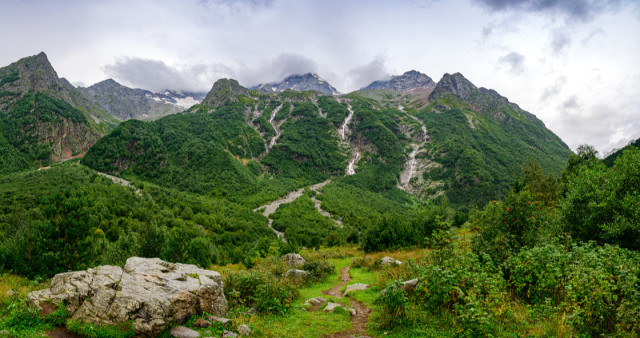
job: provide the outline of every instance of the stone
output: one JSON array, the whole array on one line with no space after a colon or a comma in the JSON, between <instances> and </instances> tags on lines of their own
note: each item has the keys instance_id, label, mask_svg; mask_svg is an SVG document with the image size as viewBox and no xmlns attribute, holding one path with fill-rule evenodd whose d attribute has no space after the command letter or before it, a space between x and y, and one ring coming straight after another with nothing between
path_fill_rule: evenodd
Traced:
<instances>
[{"instance_id":1,"label":"stone","mask_svg":"<svg viewBox=\"0 0 640 338\"><path fill-rule=\"evenodd\" d=\"M325 303L327 300L324 298L319 296L319 297L312 298L305 301L304 305L309 305L313 306Z\"/></svg>"},{"instance_id":2,"label":"stone","mask_svg":"<svg viewBox=\"0 0 640 338\"><path fill-rule=\"evenodd\" d=\"M176 326L176 327L171 328L170 333L172 337L181 338L198 338L201 336L198 332L183 326Z\"/></svg>"},{"instance_id":3,"label":"stone","mask_svg":"<svg viewBox=\"0 0 640 338\"><path fill-rule=\"evenodd\" d=\"M418 281L417 277L416 279L414 279L402 282L400 287L407 292L410 293L415 291L417 287Z\"/></svg>"},{"instance_id":4,"label":"stone","mask_svg":"<svg viewBox=\"0 0 640 338\"><path fill-rule=\"evenodd\" d=\"M218 272L198 268L194 265L165 262L157 258L146 258L132 257L127 260L124 268L113 266L100 266L93 269L57 274L53 278L49 289L32 292L27 297L29 304L34 307L40 309L48 303L66 306L71 319L102 325L111 325L131 321L136 334L142 336L153 336L165 329L171 323L180 323L185 321L191 316L205 312L218 316L225 316L227 312L227 301L223 292L223 282Z\"/></svg>"},{"instance_id":5,"label":"stone","mask_svg":"<svg viewBox=\"0 0 640 338\"><path fill-rule=\"evenodd\" d=\"M224 331L222 335L223 338L228 338L237 337L239 336L235 333L230 331Z\"/></svg>"},{"instance_id":6,"label":"stone","mask_svg":"<svg viewBox=\"0 0 640 338\"><path fill-rule=\"evenodd\" d=\"M223 327L227 327L230 325L231 321L230 319L221 317L211 316L207 316L206 319L211 322L214 323L222 323Z\"/></svg>"},{"instance_id":7,"label":"stone","mask_svg":"<svg viewBox=\"0 0 640 338\"><path fill-rule=\"evenodd\" d=\"M294 269L290 269L284 274L288 277L297 278L302 279L310 275L310 272L304 270Z\"/></svg>"},{"instance_id":8,"label":"stone","mask_svg":"<svg viewBox=\"0 0 640 338\"><path fill-rule=\"evenodd\" d=\"M10 334L11 333L7 330L1 330L0 332L0 336L9 336Z\"/></svg>"},{"instance_id":9,"label":"stone","mask_svg":"<svg viewBox=\"0 0 640 338\"><path fill-rule=\"evenodd\" d=\"M251 335L252 332L248 325L244 324L240 325L237 328L238 333L242 336L247 336Z\"/></svg>"},{"instance_id":10,"label":"stone","mask_svg":"<svg viewBox=\"0 0 640 338\"><path fill-rule=\"evenodd\" d=\"M201 318L199 318L194 322L193 326L200 328L204 328L208 327L212 325L212 323L208 321Z\"/></svg>"},{"instance_id":11,"label":"stone","mask_svg":"<svg viewBox=\"0 0 640 338\"><path fill-rule=\"evenodd\" d=\"M333 312L336 310L334 309L340 308L344 309L346 311L351 313L351 315L356 315L356 310L350 307L348 307L342 304L338 303L329 302L323 310L323 312Z\"/></svg>"},{"instance_id":12,"label":"stone","mask_svg":"<svg viewBox=\"0 0 640 338\"><path fill-rule=\"evenodd\" d=\"M343 296L347 296L348 293L354 291L362 291L367 289L368 287L369 289L369 285L361 283L358 283L354 284L348 285L343 294Z\"/></svg>"},{"instance_id":13,"label":"stone","mask_svg":"<svg viewBox=\"0 0 640 338\"><path fill-rule=\"evenodd\" d=\"M292 267L297 266L302 266L306 261L302 256L296 253L290 253L285 255L281 258L287 265Z\"/></svg>"},{"instance_id":14,"label":"stone","mask_svg":"<svg viewBox=\"0 0 640 338\"><path fill-rule=\"evenodd\" d=\"M257 308L255 307L253 307L247 311L246 314L251 315L257 313Z\"/></svg>"},{"instance_id":15,"label":"stone","mask_svg":"<svg viewBox=\"0 0 640 338\"><path fill-rule=\"evenodd\" d=\"M11 289L6 292L6 296L9 297L11 296L16 292L12 289Z\"/></svg>"},{"instance_id":16,"label":"stone","mask_svg":"<svg viewBox=\"0 0 640 338\"><path fill-rule=\"evenodd\" d=\"M380 260L380 264L383 266L394 265L401 265L402 263L402 262L391 257L385 257Z\"/></svg>"}]
</instances>

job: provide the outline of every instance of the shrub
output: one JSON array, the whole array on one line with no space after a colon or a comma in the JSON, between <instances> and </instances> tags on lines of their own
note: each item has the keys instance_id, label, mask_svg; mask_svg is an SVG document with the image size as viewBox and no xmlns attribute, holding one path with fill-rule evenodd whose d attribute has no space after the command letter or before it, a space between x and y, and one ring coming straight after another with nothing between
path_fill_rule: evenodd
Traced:
<instances>
[{"instance_id":1,"label":"shrub","mask_svg":"<svg viewBox=\"0 0 640 338\"><path fill-rule=\"evenodd\" d=\"M256 307L258 312L267 313L286 313L290 308L290 304L298 295L298 291L292 283L285 279L276 278L273 274L261 271L251 271L249 272L234 272L227 275L224 281L225 286L224 292L231 309L241 307Z\"/></svg>"},{"instance_id":2,"label":"shrub","mask_svg":"<svg viewBox=\"0 0 640 338\"><path fill-rule=\"evenodd\" d=\"M388 329L400 326L407 321L407 310L408 300L406 296L406 292L400 288L400 282L396 281L388 286L386 288L375 301L374 303L382 307L382 312L380 316L380 326L383 328Z\"/></svg>"}]
</instances>

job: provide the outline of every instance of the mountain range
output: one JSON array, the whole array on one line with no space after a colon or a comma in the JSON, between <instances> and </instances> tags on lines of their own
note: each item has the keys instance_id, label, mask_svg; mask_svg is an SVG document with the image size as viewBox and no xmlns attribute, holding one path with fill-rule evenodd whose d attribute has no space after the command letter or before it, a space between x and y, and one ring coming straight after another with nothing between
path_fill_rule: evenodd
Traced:
<instances>
[{"instance_id":1,"label":"mountain range","mask_svg":"<svg viewBox=\"0 0 640 338\"><path fill-rule=\"evenodd\" d=\"M254 195L256 201L281 196L292 189L330 179L350 185L367 193L380 194L398 203L407 203L412 197L434 199L444 196L459 209L477 206L504 195L520 174L520 168L529 158L537 161L548 171L559 174L571 150L538 119L495 91L476 86L459 73L445 75L437 83L424 74L414 71L375 82L357 92L341 95L328 83L314 73L288 77L281 82L258 86L251 90L230 79L218 80L207 95L166 93L161 95L123 86L110 79L86 88L76 88L57 76L43 52L0 69L0 108L3 113L1 142L8 144L2 155L3 171L8 172L85 155L82 163L96 170L117 175L133 176L169 187L214 196L226 196L239 201ZM153 122L124 121L143 118ZM191 103L196 103L184 112L180 112Z\"/></svg>"}]
</instances>

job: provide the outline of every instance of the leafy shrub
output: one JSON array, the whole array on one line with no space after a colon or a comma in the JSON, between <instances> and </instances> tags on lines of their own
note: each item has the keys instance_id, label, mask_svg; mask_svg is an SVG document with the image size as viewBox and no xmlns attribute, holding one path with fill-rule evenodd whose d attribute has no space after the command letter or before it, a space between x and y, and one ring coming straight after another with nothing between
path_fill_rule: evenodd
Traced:
<instances>
[{"instance_id":1,"label":"leafy shrub","mask_svg":"<svg viewBox=\"0 0 640 338\"><path fill-rule=\"evenodd\" d=\"M387 286L383 293L375 300L374 304L381 306L382 310L380 317L381 322L379 324L381 328L390 329L403 324L407 319L407 312L408 300L406 296L406 292L400 288L400 282L398 281Z\"/></svg>"},{"instance_id":2,"label":"leafy shrub","mask_svg":"<svg viewBox=\"0 0 640 338\"><path fill-rule=\"evenodd\" d=\"M247 272L233 272L226 276L224 280L225 287L224 292L231 309L242 307L255 307L260 313L286 313L290 308L291 302L298 296L298 292L294 285L286 279L280 279L270 273L259 271L251 271Z\"/></svg>"},{"instance_id":3,"label":"leafy shrub","mask_svg":"<svg viewBox=\"0 0 640 338\"><path fill-rule=\"evenodd\" d=\"M325 260L316 260L310 261L305 262L302 268L304 270L310 272L311 280L314 282L324 281L329 275L335 271L335 266L332 265Z\"/></svg>"},{"instance_id":4,"label":"leafy shrub","mask_svg":"<svg viewBox=\"0 0 640 338\"><path fill-rule=\"evenodd\" d=\"M418 240L413 227L403 219L391 216L383 216L382 219L375 223L370 228L366 230L363 236L361 245L365 252L371 252L408 247L418 244Z\"/></svg>"},{"instance_id":5,"label":"leafy shrub","mask_svg":"<svg viewBox=\"0 0 640 338\"><path fill-rule=\"evenodd\" d=\"M71 319L67 321L67 327L71 332L76 333L84 337L93 338L124 338L135 337L135 334L132 322L123 323L119 325L101 325L83 322Z\"/></svg>"}]
</instances>

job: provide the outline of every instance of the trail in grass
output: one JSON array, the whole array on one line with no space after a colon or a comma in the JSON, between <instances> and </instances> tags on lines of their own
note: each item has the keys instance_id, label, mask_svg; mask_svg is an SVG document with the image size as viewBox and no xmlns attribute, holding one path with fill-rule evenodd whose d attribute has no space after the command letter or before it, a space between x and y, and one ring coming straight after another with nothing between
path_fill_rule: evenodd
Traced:
<instances>
[{"instance_id":1,"label":"trail in grass","mask_svg":"<svg viewBox=\"0 0 640 338\"><path fill-rule=\"evenodd\" d=\"M351 307L356 310L356 314L351 317L352 328L346 331L339 332L325 336L331 338L363 337L368 337L364 335L371 311L362 303L352 298L349 298ZM350 266L341 269L340 280L339 278L340 283L330 289L323 291L324 294L336 297L343 298L341 290L352 278L349 274Z\"/></svg>"}]
</instances>

